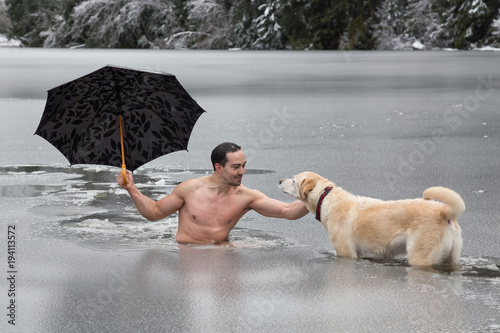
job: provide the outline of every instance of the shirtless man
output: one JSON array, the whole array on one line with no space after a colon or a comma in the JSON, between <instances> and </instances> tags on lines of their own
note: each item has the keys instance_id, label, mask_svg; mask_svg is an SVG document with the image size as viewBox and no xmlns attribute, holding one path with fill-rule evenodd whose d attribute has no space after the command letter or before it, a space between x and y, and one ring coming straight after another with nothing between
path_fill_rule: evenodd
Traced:
<instances>
[{"instance_id":1,"label":"shirtless man","mask_svg":"<svg viewBox=\"0 0 500 333\"><path fill-rule=\"evenodd\" d=\"M134 184L132 174L127 171L127 185L124 185L121 172L117 179L118 184L128 192L139 212L148 220L155 221L179 211L178 231L176 237L177 242L182 244L197 243L220 243L228 240L228 236L231 230L245 213L253 209L260 214L267 217L285 218L291 220L298 219L306 215L308 211L304 204L298 200L291 203L285 203L268 197L259 191L247 188L241 184L246 164L245 156L241 149L238 145L226 142L221 144L214 149L211 156L214 171L212 175L197 178L186 181L178 185L171 194L158 201L155 201L141 193Z\"/></svg>"}]
</instances>

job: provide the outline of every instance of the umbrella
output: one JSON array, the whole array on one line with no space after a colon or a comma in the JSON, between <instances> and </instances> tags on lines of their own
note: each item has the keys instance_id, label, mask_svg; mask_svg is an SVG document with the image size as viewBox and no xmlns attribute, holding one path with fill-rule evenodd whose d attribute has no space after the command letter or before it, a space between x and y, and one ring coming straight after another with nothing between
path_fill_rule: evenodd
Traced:
<instances>
[{"instance_id":1,"label":"umbrella","mask_svg":"<svg viewBox=\"0 0 500 333\"><path fill-rule=\"evenodd\" d=\"M122 167L125 185L126 183L126 168L133 171L142 165L158 157L175 151L186 150L189 138L196 121L204 111L180 84L174 75L166 73L142 71L123 67L107 66L79 78L49 90L45 108L39 125L35 133L45 139L58 149L68 160L71 164L98 164Z\"/></svg>"}]
</instances>

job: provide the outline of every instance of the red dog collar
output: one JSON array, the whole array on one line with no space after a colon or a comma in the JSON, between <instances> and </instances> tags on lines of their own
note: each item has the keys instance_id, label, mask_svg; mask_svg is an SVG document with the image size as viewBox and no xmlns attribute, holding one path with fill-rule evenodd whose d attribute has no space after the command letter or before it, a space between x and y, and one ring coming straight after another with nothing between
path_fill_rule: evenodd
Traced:
<instances>
[{"instance_id":1,"label":"red dog collar","mask_svg":"<svg viewBox=\"0 0 500 333\"><path fill-rule=\"evenodd\" d=\"M327 187L322 194L319 199L316 212L316 219L321 222L320 216L321 210L321 206L323 201L326 196L332 189L332 187Z\"/></svg>"}]
</instances>

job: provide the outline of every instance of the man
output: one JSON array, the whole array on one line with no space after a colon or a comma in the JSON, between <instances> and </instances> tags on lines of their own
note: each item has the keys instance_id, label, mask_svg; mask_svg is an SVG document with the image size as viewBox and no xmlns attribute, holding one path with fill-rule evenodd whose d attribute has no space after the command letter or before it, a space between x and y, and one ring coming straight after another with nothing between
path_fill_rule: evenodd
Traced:
<instances>
[{"instance_id":1,"label":"man","mask_svg":"<svg viewBox=\"0 0 500 333\"><path fill-rule=\"evenodd\" d=\"M177 242L182 244L197 243L220 243L228 240L229 232L247 211L254 210L260 214L267 217L285 218L291 220L300 218L306 215L308 211L304 204L298 200L291 203L285 203L268 197L259 191L247 188L241 184L246 164L245 156L240 146L227 142L219 145L212 152L211 158L214 171L212 175L197 178L186 181L178 185L171 194L158 201L155 201L141 193L134 184L132 174L127 171L127 185L124 185L121 172L117 179L118 184L128 192L139 212L148 220L155 221L179 211L178 231L176 237Z\"/></svg>"}]
</instances>

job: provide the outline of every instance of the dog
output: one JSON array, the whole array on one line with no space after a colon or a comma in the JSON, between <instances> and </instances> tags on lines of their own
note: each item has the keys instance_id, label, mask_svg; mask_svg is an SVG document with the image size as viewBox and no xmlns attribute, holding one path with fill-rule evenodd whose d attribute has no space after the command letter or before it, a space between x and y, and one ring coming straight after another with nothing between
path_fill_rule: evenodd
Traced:
<instances>
[{"instance_id":1,"label":"dog","mask_svg":"<svg viewBox=\"0 0 500 333\"><path fill-rule=\"evenodd\" d=\"M327 179L313 172L303 172L290 179L279 180L279 187L285 193L303 202L311 213L321 222L328 232L334 248L338 256L355 259L364 258L387 260L406 253L410 265L427 267L444 264L457 266L462 248L461 229L456 219L465 211L465 203L459 194L447 188L441 187L432 187L425 190L422 199L415 199L388 201L353 195Z\"/></svg>"}]
</instances>

